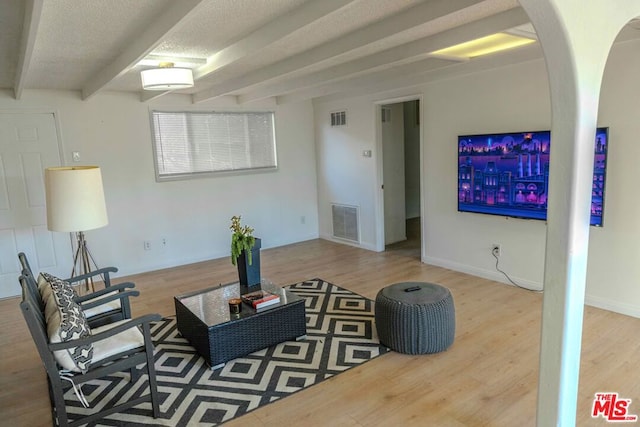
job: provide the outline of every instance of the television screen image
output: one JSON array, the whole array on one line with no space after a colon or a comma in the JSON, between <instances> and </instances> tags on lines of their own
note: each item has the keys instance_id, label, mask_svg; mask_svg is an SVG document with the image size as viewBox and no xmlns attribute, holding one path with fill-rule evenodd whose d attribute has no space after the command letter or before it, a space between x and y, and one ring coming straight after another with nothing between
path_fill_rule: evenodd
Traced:
<instances>
[{"instance_id":1,"label":"television screen image","mask_svg":"<svg viewBox=\"0 0 640 427\"><path fill-rule=\"evenodd\" d=\"M550 131L537 131L458 136L458 211L480 213L539 220L546 220L549 179L549 164L551 140ZM594 148L595 153L592 189L591 225L599 226L603 224L603 215L606 167L606 154L608 142L608 128L597 128Z\"/></svg>"}]
</instances>

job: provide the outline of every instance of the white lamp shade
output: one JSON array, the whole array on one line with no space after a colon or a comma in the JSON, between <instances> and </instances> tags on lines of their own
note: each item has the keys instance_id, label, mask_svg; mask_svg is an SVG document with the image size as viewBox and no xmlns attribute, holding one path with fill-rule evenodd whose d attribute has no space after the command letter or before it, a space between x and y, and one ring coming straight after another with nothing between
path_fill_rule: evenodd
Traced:
<instances>
[{"instance_id":1,"label":"white lamp shade","mask_svg":"<svg viewBox=\"0 0 640 427\"><path fill-rule=\"evenodd\" d=\"M45 181L47 220L47 226L50 231L67 232L74 232L85 231L105 226L108 222L105 199L100 168L96 166L80 166L78 167L54 167L45 169Z\"/></svg>"},{"instance_id":2,"label":"white lamp shade","mask_svg":"<svg viewBox=\"0 0 640 427\"><path fill-rule=\"evenodd\" d=\"M164 68L159 68L149 69L141 71L141 77L143 89L148 90L171 90L182 89L192 87L194 83L193 78L192 70L188 68L162 67Z\"/></svg>"}]
</instances>

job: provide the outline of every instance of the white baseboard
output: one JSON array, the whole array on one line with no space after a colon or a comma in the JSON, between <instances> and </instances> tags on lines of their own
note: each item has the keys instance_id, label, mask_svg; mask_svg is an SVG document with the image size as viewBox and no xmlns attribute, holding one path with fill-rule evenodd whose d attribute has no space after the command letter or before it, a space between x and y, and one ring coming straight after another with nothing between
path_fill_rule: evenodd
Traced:
<instances>
[{"instance_id":1,"label":"white baseboard","mask_svg":"<svg viewBox=\"0 0 640 427\"><path fill-rule=\"evenodd\" d=\"M270 240L269 245L265 246L263 241L262 249L267 249L279 247L291 244L300 243L306 241L317 239L320 237L318 233L310 233L305 235L299 236L294 239L280 239Z\"/></svg>"},{"instance_id":2,"label":"white baseboard","mask_svg":"<svg viewBox=\"0 0 640 427\"><path fill-rule=\"evenodd\" d=\"M362 243L358 243L336 238L334 236L323 233L321 233L319 237L324 240L342 244L355 247L372 251L379 252L373 244Z\"/></svg>"},{"instance_id":3,"label":"white baseboard","mask_svg":"<svg viewBox=\"0 0 640 427\"><path fill-rule=\"evenodd\" d=\"M422 262L460 272L483 278L499 282L513 286L504 275L496 271L479 268L447 260L426 256L428 257L423 257ZM542 284L538 282L533 281L516 277L511 277L515 282L524 287L534 290L542 290Z\"/></svg>"},{"instance_id":4,"label":"white baseboard","mask_svg":"<svg viewBox=\"0 0 640 427\"><path fill-rule=\"evenodd\" d=\"M424 257L422 261L425 263L487 279L511 285L505 277L499 272L478 268L463 264L432 257ZM596 296L591 296L587 294L585 297L585 304L593 307L602 309L633 317L640 318L640 307ZM525 287L535 290L542 290L543 286L541 283L514 277L513 280L517 283Z\"/></svg>"},{"instance_id":5,"label":"white baseboard","mask_svg":"<svg viewBox=\"0 0 640 427\"><path fill-rule=\"evenodd\" d=\"M197 256L176 257L163 259L159 262L154 262L146 264L139 268L120 268L118 272L114 277L120 277L149 272L206 261L219 259L228 257L230 262L230 253L227 249ZM269 241L268 245L263 244L262 249L268 249L287 245L315 239L319 237L317 233L311 233L294 240L286 239L279 239L275 241Z\"/></svg>"},{"instance_id":6,"label":"white baseboard","mask_svg":"<svg viewBox=\"0 0 640 427\"><path fill-rule=\"evenodd\" d=\"M630 316L640 318L640 308L636 306L615 301L600 297L586 295L585 302L587 305L606 310L615 312L621 314Z\"/></svg>"}]
</instances>

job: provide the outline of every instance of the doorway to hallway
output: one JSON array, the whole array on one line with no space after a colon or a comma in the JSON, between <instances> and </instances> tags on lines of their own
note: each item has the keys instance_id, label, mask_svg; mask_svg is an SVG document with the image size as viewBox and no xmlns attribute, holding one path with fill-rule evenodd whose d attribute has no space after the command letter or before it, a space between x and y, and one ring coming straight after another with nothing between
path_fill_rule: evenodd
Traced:
<instances>
[{"instance_id":1,"label":"doorway to hallway","mask_svg":"<svg viewBox=\"0 0 640 427\"><path fill-rule=\"evenodd\" d=\"M402 256L420 259L421 257L421 220L420 216L415 218L406 219L406 240L399 242L390 244L385 246L385 251L393 253Z\"/></svg>"},{"instance_id":2,"label":"doorway to hallway","mask_svg":"<svg viewBox=\"0 0 640 427\"><path fill-rule=\"evenodd\" d=\"M421 153L420 100L415 98L394 102L384 103L379 106L380 135L382 159L382 186L383 220L381 225L384 229L384 248L388 251L401 251L405 255L420 259L422 251L421 182Z\"/></svg>"}]
</instances>

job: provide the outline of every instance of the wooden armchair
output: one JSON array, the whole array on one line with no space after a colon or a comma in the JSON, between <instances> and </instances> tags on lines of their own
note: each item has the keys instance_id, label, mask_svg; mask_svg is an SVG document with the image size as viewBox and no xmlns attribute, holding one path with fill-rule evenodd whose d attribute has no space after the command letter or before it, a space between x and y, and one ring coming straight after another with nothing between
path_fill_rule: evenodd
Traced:
<instances>
[{"instance_id":1,"label":"wooden armchair","mask_svg":"<svg viewBox=\"0 0 640 427\"><path fill-rule=\"evenodd\" d=\"M92 328L108 324L117 321L131 318L131 311L129 297L139 295L139 291L129 290L135 287L134 283L130 282L125 282L112 286L110 274L119 271L114 267L107 267L89 273L64 280L72 285L83 281L88 278L99 276L103 277L105 288L90 294L75 297L75 301L80 304ZM30 266L29 262L25 253L19 252L18 257L22 267L22 275L26 277L29 284L38 288L42 285L43 278L41 276L35 276Z\"/></svg>"},{"instance_id":2,"label":"wooden armchair","mask_svg":"<svg viewBox=\"0 0 640 427\"><path fill-rule=\"evenodd\" d=\"M105 416L137 405L146 401L151 401L154 419L159 413L159 408L153 349L150 332L150 323L161 319L160 314L146 315L135 319L123 320L108 325L90 329L87 333L77 332L77 321L82 313L78 305L57 290L52 291L56 294L44 302L44 307L40 306L42 301L37 288L29 285L27 277L21 276L19 280L22 287L22 300L20 307L45 368L48 379L49 391L54 426L76 426L93 422ZM88 407L80 388L82 383L118 372L130 370L131 374L131 383L135 382L140 376L136 365L143 365L147 374L150 393L70 422L67 412L64 397L64 388L73 387L79 400ZM57 305L53 309L50 304Z\"/></svg>"}]
</instances>

